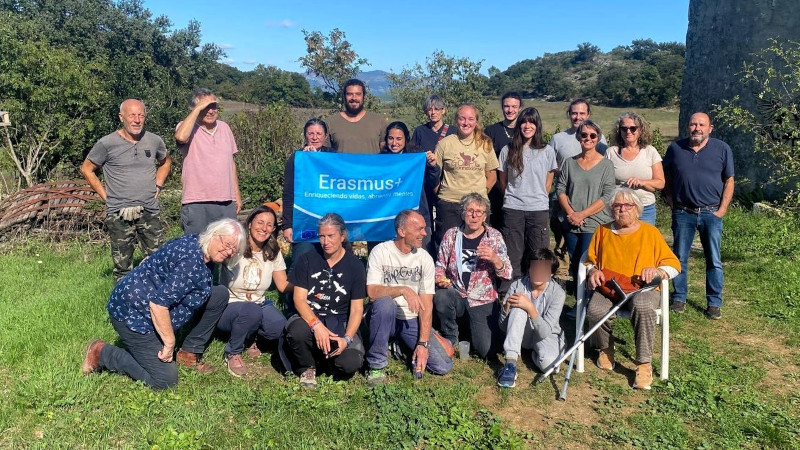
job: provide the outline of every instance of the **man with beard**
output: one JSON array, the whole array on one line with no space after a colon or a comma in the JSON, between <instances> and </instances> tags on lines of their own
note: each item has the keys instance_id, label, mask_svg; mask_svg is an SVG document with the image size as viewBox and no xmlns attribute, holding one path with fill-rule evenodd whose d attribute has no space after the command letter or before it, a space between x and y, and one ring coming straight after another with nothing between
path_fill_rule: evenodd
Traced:
<instances>
[{"instance_id":1,"label":"man with beard","mask_svg":"<svg viewBox=\"0 0 800 450\"><path fill-rule=\"evenodd\" d=\"M116 282L132 270L135 245L138 240L145 258L156 250L164 241L164 231L160 219L160 206L157 198L170 171L171 163L165 144L159 136L144 130L146 116L145 105L138 99L127 99L120 105L119 114L122 128L102 138L94 145L81 166L81 172L92 188L106 203L107 212L105 224L110 236L110 245L114 267L113 274ZM105 184L101 182L95 172L102 167Z\"/></svg>"},{"instance_id":2,"label":"man with beard","mask_svg":"<svg viewBox=\"0 0 800 450\"><path fill-rule=\"evenodd\" d=\"M350 79L343 85L343 103L345 110L328 117L327 122L329 133L326 145L336 149L339 153L375 154L379 153L384 141L385 128L387 124L386 120L378 114L364 110L364 103L366 92L365 84L361 80L355 79Z\"/></svg>"},{"instance_id":3,"label":"man with beard","mask_svg":"<svg viewBox=\"0 0 800 450\"><path fill-rule=\"evenodd\" d=\"M705 313L708 319L716 320L721 318L720 310L722 303L723 273L720 250L723 223L722 218L728 209L734 193L734 168L731 148L723 141L709 137L713 129L708 114L697 112L691 116L688 126L689 137L677 141L670 145L663 160L666 179L664 194L665 199L672 209L673 250L680 261L681 271L673 280L674 290L671 299L671 310L681 314L685 309L688 286L688 260L695 231L699 232L706 264L706 295L707 307Z\"/></svg>"},{"instance_id":4,"label":"man with beard","mask_svg":"<svg viewBox=\"0 0 800 450\"><path fill-rule=\"evenodd\" d=\"M520 94L516 92L506 92L501 99L501 106L504 119L485 128L485 134L491 138L495 153L498 157L502 149L511 142L516 125L517 117L522 107L522 99ZM498 182L489 193L489 197L491 206L491 211L490 221L492 226L498 229L504 229L502 205L503 207L504 193Z\"/></svg>"}]
</instances>

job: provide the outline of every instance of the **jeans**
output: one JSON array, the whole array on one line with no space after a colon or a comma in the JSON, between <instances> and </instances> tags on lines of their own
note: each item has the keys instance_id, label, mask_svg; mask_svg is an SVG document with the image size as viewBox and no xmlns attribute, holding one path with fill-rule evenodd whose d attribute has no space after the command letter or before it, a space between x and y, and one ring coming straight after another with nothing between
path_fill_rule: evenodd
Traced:
<instances>
[{"instance_id":1,"label":"jeans","mask_svg":"<svg viewBox=\"0 0 800 450\"><path fill-rule=\"evenodd\" d=\"M573 280L577 281L577 271L578 265L582 256L588 249L593 232L576 232L570 231L567 227L563 227L564 237L570 258L570 274L573 278Z\"/></svg>"},{"instance_id":2,"label":"jeans","mask_svg":"<svg viewBox=\"0 0 800 450\"><path fill-rule=\"evenodd\" d=\"M501 337L501 332L499 328L499 305L496 301L473 307L468 306L468 299L461 296L457 290L452 288L437 289L434 298L434 309L440 322L441 335L450 341L456 346L459 340L457 318L467 315L469 319L471 338L471 346L475 353L483 359L494 358L500 347Z\"/></svg>"},{"instance_id":3,"label":"jeans","mask_svg":"<svg viewBox=\"0 0 800 450\"><path fill-rule=\"evenodd\" d=\"M511 359L518 359L522 348L532 350L531 356L535 366L542 372L546 371L562 354L565 349L565 342L563 330L552 334L540 340L536 341L530 322L528 313L519 308L511 308L507 314L501 312L500 319L500 328L507 332L503 346L505 357Z\"/></svg>"},{"instance_id":4,"label":"jeans","mask_svg":"<svg viewBox=\"0 0 800 450\"><path fill-rule=\"evenodd\" d=\"M366 354L366 359L370 369L384 369L388 364L388 346L390 338L395 338L401 348L402 353L406 355L412 355L419 339L419 319L404 320L397 318L397 305L391 297L381 297L367 305L365 317L369 332L369 344ZM429 352L426 368L431 374L442 375L449 373L453 366L453 362L437 339L433 336L434 332L432 328L429 340Z\"/></svg>"},{"instance_id":5,"label":"jeans","mask_svg":"<svg viewBox=\"0 0 800 450\"><path fill-rule=\"evenodd\" d=\"M640 220L655 226L656 216L656 207L654 203L650 205L644 206L643 210L639 218Z\"/></svg>"},{"instance_id":6,"label":"jeans","mask_svg":"<svg viewBox=\"0 0 800 450\"><path fill-rule=\"evenodd\" d=\"M549 248L549 211L525 211L503 208L504 220L503 234L508 250L508 254L513 270L513 279L518 279L526 273L528 268L523 266L523 259L525 251L530 255L538 248Z\"/></svg>"},{"instance_id":7,"label":"jeans","mask_svg":"<svg viewBox=\"0 0 800 450\"><path fill-rule=\"evenodd\" d=\"M671 297L671 301L686 302L688 287L688 262L695 231L699 231L700 239L705 257L706 273L706 293L707 307L722 307L723 270L720 251L723 226L722 218L718 217L711 211L705 211L695 214L678 209L673 209L672 214L673 250L680 261L681 273L675 277L673 281L674 291Z\"/></svg>"}]
</instances>

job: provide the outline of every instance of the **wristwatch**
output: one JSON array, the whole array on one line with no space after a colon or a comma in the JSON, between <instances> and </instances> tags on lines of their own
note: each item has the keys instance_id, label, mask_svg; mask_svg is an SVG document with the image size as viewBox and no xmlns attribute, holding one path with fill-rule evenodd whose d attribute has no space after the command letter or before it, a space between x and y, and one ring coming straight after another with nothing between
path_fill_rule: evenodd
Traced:
<instances>
[{"instance_id":1,"label":"wristwatch","mask_svg":"<svg viewBox=\"0 0 800 450\"><path fill-rule=\"evenodd\" d=\"M421 346L427 349L429 348L429 342L427 341L418 341L416 344L416 346Z\"/></svg>"}]
</instances>

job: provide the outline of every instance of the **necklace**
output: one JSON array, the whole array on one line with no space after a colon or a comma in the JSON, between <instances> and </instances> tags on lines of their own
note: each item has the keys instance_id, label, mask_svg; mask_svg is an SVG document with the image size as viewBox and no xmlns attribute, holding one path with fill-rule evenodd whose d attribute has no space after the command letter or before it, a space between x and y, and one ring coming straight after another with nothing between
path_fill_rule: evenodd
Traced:
<instances>
[{"instance_id":1,"label":"necklace","mask_svg":"<svg viewBox=\"0 0 800 450\"><path fill-rule=\"evenodd\" d=\"M511 139L511 136L508 131L508 128L503 125L503 130L505 134L508 139Z\"/></svg>"},{"instance_id":2,"label":"necklace","mask_svg":"<svg viewBox=\"0 0 800 450\"><path fill-rule=\"evenodd\" d=\"M464 147L469 148L474 142L475 138L473 137L471 141L469 143L465 143L460 137L459 140L459 141Z\"/></svg>"}]
</instances>

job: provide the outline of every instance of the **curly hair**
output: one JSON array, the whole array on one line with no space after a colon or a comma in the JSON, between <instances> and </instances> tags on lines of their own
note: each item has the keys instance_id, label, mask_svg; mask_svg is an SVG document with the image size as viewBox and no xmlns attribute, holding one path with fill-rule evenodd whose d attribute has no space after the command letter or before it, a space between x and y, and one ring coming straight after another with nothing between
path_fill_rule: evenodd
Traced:
<instances>
[{"instance_id":1,"label":"curly hair","mask_svg":"<svg viewBox=\"0 0 800 450\"><path fill-rule=\"evenodd\" d=\"M641 149L650 145L651 145L653 138L652 132L647 121L645 120L638 114L633 112L624 112L616 121L613 128L612 137L613 145L620 147L624 146L625 142L620 129L623 119L629 119L633 120L640 133L638 140L638 144Z\"/></svg>"}]
</instances>

